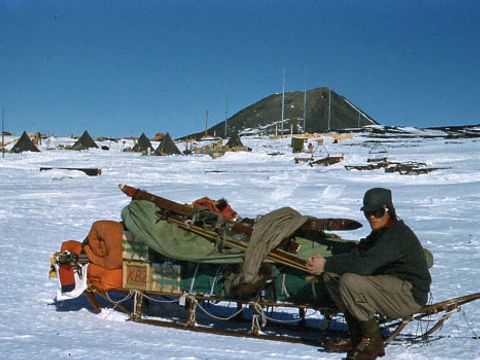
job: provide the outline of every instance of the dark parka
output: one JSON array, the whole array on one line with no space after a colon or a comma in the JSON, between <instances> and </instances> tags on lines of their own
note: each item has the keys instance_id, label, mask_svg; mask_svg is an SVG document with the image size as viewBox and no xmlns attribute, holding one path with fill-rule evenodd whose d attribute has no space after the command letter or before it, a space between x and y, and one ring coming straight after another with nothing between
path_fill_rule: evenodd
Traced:
<instances>
[{"instance_id":1,"label":"dark parka","mask_svg":"<svg viewBox=\"0 0 480 360\"><path fill-rule=\"evenodd\" d=\"M412 284L411 292L416 302L422 306L426 304L431 282L431 278L424 252L419 240L413 232L403 221L399 220L389 227L374 231L365 238L349 252L331 256L326 258L325 271L339 274L352 273L363 275L393 275Z\"/></svg>"}]
</instances>

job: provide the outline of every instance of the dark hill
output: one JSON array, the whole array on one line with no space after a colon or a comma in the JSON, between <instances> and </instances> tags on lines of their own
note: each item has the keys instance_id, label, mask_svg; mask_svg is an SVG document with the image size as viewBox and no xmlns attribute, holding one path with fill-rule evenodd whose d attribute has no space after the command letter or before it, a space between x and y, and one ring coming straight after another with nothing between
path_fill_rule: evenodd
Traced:
<instances>
[{"instance_id":1,"label":"dark hill","mask_svg":"<svg viewBox=\"0 0 480 360\"><path fill-rule=\"evenodd\" d=\"M307 91L306 132L321 132L329 130L359 127L378 123L364 112L342 96L327 88L317 88ZM280 135L282 114L281 115L282 94L273 94L243 109L227 119L228 129L228 136L235 133L240 133L244 134L251 133L274 134L276 126ZM285 92L283 133L290 133L291 125L295 134L303 130L304 92ZM208 129L208 136L216 135L225 138L225 122L223 121ZM198 138L204 135L205 131L183 137Z\"/></svg>"}]
</instances>

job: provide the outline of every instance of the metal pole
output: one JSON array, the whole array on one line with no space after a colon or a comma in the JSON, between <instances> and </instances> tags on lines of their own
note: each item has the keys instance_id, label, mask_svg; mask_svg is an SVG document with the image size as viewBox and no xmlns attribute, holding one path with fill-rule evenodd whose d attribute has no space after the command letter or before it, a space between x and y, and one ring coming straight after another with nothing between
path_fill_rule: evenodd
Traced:
<instances>
[{"instance_id":1,"label":"metal pole","mask_svg":"<svg viewBox=\"0 0 480 360\"><path fill-rule=\"evenodd\" d=\"M5 152L4 135L4 108L2 105L2 158L6 157L5 156Z\"/></svg>"},{"instance_id":2,"label":"metal pole","mask_svg":"<svg viewBox=\"0 0 480 360\"><path fill-rule=\"evenodd\" d=\"M285 90L285 67L283 70L283 76L282 95L282 100L281 119L281 135L279 136L283 136L284 130L284 108Z\"/></svg>"},{"instance_id":3,"label":"metal pole","mask_svg":"<svg viewBox=\"0 0 480 360\"><path fill-rule=\"evenodd\" d=\"M306 84L307 80L307 67L305 67L305 71L304 86L304 105L303 124L303 130L305 134L306 132L306 115L307 97L307 88Z\"/></svg>"},{"instance_id":4,"label":"metal pole","mask_svg":"<svg viewBox=\"0 0 480 360\"><path fill-rule=\"evenodd\" d=\"M331 124L331 90L329 87L328 109L327 130L330 130Z\"/></svg>"},{"instance_id":5,"label":"metal pole","mask_svg":"<svg viewBox=\"0 0 480 360\"><path fill-rule=\"evenodd\" d=\"M205 132L205 136L208 136L208 110L206 110L206 125Z\"/></svg>"},{"instance_id":6,"label":"metal pole","mask_svg":"<svg viewBox=\"0 0 480 360\"><path fill-rule=\"evenodd\" d=\"M228 93L226 93L225 100L225 127L224 134L226 138L228 134Z\"/></svg>"}]
</instances>

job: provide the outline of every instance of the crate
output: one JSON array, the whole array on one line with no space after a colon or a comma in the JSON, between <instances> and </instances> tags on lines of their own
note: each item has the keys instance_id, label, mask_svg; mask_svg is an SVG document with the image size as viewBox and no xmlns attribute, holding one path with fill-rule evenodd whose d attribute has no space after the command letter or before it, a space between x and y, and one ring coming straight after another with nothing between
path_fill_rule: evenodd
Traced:
<instances>
[{"instance_id":1,"label":"crate","mask_svg":"<svg viewBox=\"0 0 480 360\"><path fill-rule=\"evenodd\" d=\"M128 260L143 261L145 262L149 260L149 249L147 245L143 242L134 237L133 234L124 230L122 238L122 256L124 260Z\"/></svg>"},{"instance_id":2,"label":"crate","mask_svg":"<svg viewBox=\"0 0 480 360\"><path fill-rule=\"evenodd\" d=\"M145 262L135 261L123 261L123 288L127 289L148 290L150 282L150 264Z\"/></svg>"},{"instance_id":3,"label":"crate","mask_svg":"<svg viewBox=\"0 0 480 360\"><path fill-rule=\"evenodd\" d=\"M150 263L150 281L149 290L155 291L159 291L165 293L177 294L181 294L180 284L181 280L181 266L179 265L164 263L163 264L157 263Z\"/></svg>"}]
</instances>

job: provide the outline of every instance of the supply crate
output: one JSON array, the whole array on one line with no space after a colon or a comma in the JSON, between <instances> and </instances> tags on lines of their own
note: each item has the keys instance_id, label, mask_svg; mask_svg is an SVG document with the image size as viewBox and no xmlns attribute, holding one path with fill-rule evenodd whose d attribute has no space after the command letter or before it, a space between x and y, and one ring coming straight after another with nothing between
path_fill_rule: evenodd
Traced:
<instances>
[{"instance_id":1,"label":"supply crate","mask_svg":"<svg viewBox=\"0 0 480 360\"><path fill-rule=\"evenodd\" d=\"M150 264L145 262L135 261L123 261L123 288L127 289L148 290L149 285L150 281Z\"/></svg>"},{"instance_id":2,"label":"supply crate","mask_svg":"<svg viewBox=\"0 0 480 360\"><path fill-rule=\"evenodd\" d=\"M179 265L167 263L150 263L150 279L149 290L155 291L159 291L165 293L177 294L181 294L180 284L181 282L181 266Z\"/></svg>"},{"instance_id":3,"label":"supply crate","mask_svg":"<svg viewBox=\"0 0 480 360\"><path fill-rule=\"evenodd\" d=\"M143 242L134 237L133 234L124 230L122 238L122 256L124 260L129 260L142 261L146 262L149 261L149 249L147 245Z\"/></svg>"}]
</instances>

